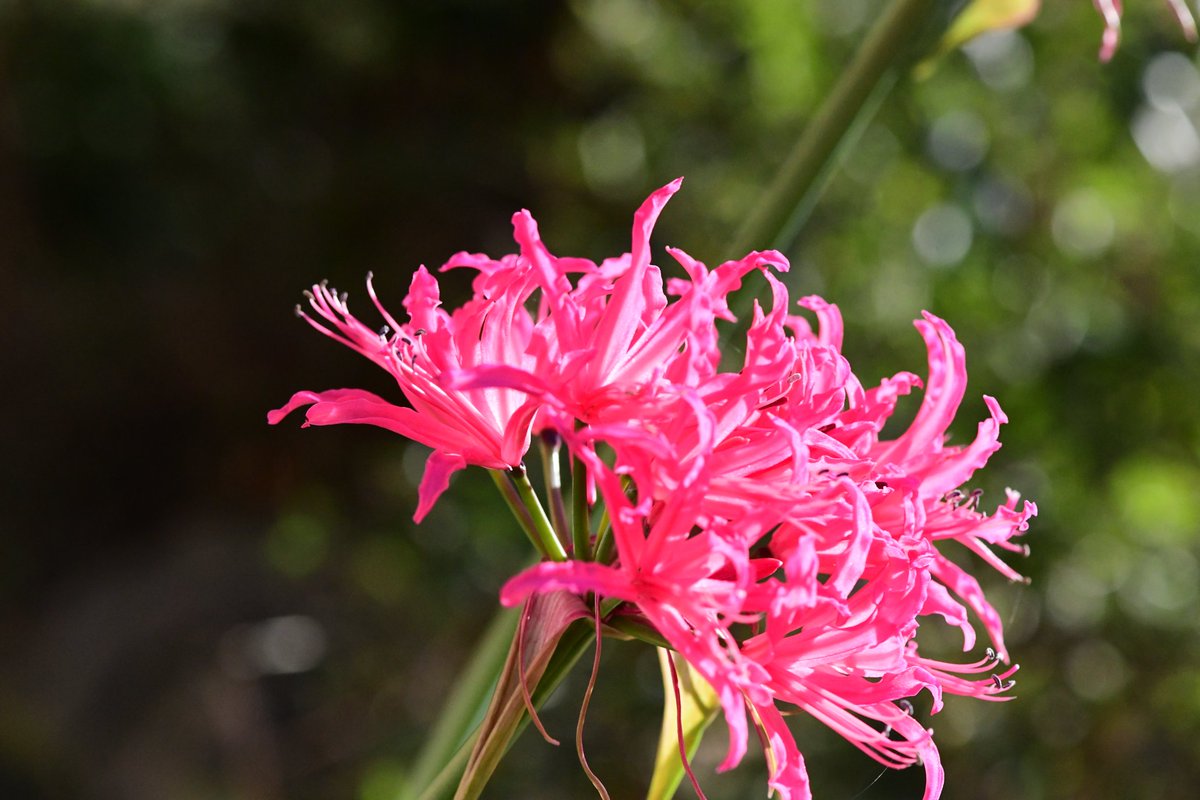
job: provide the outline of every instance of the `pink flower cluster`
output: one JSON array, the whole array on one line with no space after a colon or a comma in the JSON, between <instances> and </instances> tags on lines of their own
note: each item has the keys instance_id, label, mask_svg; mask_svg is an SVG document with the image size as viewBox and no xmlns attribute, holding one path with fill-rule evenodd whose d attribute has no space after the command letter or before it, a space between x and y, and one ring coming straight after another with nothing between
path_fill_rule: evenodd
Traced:
<instances>
[{"instance_id":1,"label":"pink flower cluster","mask_svg":"<svg viewBox=\"0 0 1200 800\"><path fill-rule=\"evenodd\" d=\"M996 449L1004 415L993 399L972 443L950 447L946 433L966 390L964 351L948 324L929 313L915 324L928 349L928 379L904 372L865 389L841 352L842 322L837 308L813 296L798 301L819 323L792 312L785 286L769 271L789 268L779 252L755 252L710 270L681 251L667 249L687 277L666 280L651 262L650 233L658 216L680 181L656 190L635 214L631 252L600 263L551 255L528 211L513 216L519 253L496 260L460 252L442 268L474 268L474 298L450 314L439 307L437 281L422 267L413 279L402 324L375 303L390 329L377 333L352 316L343 297L320 285L312 290L313 326L374 360L394 376L412 408L400 407L359 389L299 393L268 418L273 423L306 404L308 424L365 423L387 428L433 448L420 491L418 518L427 512L455 470L469 464L498 468L518 466L535 433L552 428L587 468L590 497L603 500L611 520L616 557L606 564L581 558L539 564L508 580L500 596L505 605L519 604L534 593L564 590L626 601L617 610L653 627L716 690L730 735L723 770L742 760L753 725L768 755L770 787L786 800L811 797L803 759L784 717L797 710L808 712L887 767L924 764L927 798L939 797L944 777L930 731L916 719L908 699L927 689L935 713L946 693L1002 700L1011 683L1000 618L971 574L941 552L952 541L1012 580L1022 579L996 552L1026 550L1015 541L1037 509L1014 494L988 515L960 488ZM716 320L732 320L726 298L753 271L761 272L772 292L769 310L755 305L739 371L721 372ZM962 630L965 651L975 646L974 615L995 647L976 663L954 664L923 657L915 639L921 620L936 617ZM894 440L880 436L900 397L923 385L924 397L912 425Z\"/></svg>"}]
</instances>

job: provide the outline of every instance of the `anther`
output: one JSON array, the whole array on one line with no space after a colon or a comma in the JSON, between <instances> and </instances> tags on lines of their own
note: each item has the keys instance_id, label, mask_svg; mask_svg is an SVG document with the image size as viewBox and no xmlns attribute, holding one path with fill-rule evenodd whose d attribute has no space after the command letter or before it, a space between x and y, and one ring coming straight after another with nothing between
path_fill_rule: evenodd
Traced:
<instances>
[{"instance_id":1,"label":"anther","mask_svg":"<svg viewBox=\"0 0 1200 800\"><path fill-rule=\"evenodd\" d=\"M389 325L384 324L378 333L380 338L386 340L391 330Z\"/></svg>"},{"instance_id":2,"label":"anther","mask_svg":"<svg viewBox=\"0 0 1200 800\"><path fill-rule=\"evenodd\" d=\"M987 661L997 661L998 659L996 651L991 647L987 647L985 653L985 657Z\"/></svg>"},{"instance_id":3,"label":"anther","mask_svg":"<svg viewBox=\"0 0 1200 800\"><path fill-rule=\"evenodd\" d=\"M907 699L901 699L896 701L896 705L908 716L912 716L915 712L913 704Z\"/></svg>"},{"instance_id":4,"label":"anther","mask_svg":"<svg viewBox=\"0 0 1200 800\"><path fill-rule=\"evenodd\" d=\"M295 317L302 318L306 315L305 314L302 308L301 304L297 303L294 308Z\"/></svg>"},{"instance_id":5,"label":"anther","mask_svg":"<svg viewBox=\"0 0 1200 800\"><path fill-rule=\"evenodd\" d=\"M339 302L344 305L348 299L348 292L341 292L338 296Z\"/></svg>"}]
</instances>

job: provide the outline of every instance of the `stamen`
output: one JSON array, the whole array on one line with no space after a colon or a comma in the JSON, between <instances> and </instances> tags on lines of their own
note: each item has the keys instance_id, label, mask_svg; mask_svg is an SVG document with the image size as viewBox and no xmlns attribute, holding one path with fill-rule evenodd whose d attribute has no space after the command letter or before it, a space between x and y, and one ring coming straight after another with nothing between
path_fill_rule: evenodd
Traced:
<instances>
[{"instance_id":1,"label":"stamen","mask_svg":"<svg viewBox=\"0 0 1200 800\"><path fill-rule=\"evenodd\" d=\"M993 674L991 677L992 682L996 690L1002 692L1009 691L1014 687L1016 683L1015 679L1010 679L1006 680L998 674Z\"/></svg>"}]
</instances>

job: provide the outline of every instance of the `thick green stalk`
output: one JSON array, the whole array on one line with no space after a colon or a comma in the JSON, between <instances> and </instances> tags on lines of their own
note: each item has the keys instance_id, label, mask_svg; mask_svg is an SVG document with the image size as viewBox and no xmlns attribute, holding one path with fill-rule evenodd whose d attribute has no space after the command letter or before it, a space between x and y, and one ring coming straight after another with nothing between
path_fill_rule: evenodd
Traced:
<instances>
[{"instance_id":1,"label":"thick green stalk","mask_svg":"<svg viewBox=\"0 0 1200 800\"><path fill-rule=\"evenodd\" d=\"M572 515L573 557L577 560L586 561L591 559L591 537L589 513L586 488L587 470L583 460L575 457L572 461Z\"/></svg>"},{"instance_id":2,"label":"thick green stalk","mask_svg":"<svg viewBox=\"0 0 1200 800\"><path fill-rule=\"evenodd\" d=\"M524 467L520 466L509 471L508 473L524 506L528 511L532 521L536 537L541 545L540 550L551 560L561 562L569 559L543 507L538 499Z\"/></svg>"},{"instance_id":3,"label":"thick green stalk","mask_svg":"<svg viewBox=\"0 0 1200 800\"><path fill-rule=\"evenodd\" d=\"M545 521L545 529L540 528L512 477L512 473L504 470L490 469L488 471L510 510L535 548L542 558L553 560L567 560L561 546L551 529L548 542L544 530L549 528L549 522ZM546 515L534 496L534 502L544 521ZM530 495L534 494L526 476L524 481ZM561 558L555 558L555 552L563 554Z\"/></svg>"},{"instance_id":4,"label":"thick green stalk","mask_svg":"<svg viewBox=\"0 0 1200 800\"><path fill-rule=\"evenodd\" d=\"M850 64L843 72L777 173L775 178L734 236L728 257L737 258L754 249L762 249L769 245L781 250L788 249L816 202L838 154L872 115L895 81L901 69L909 65L948 25L961 5L961 0L896 0L877 20Z\"/></svg>"},{"instance_id":5,"label":"thick green stalk","mask_svg":"<svg viewBox=\"0 0 1200 800\"><path fill-rule=\"evenodd\" d=\"M542 558L550 558L549 553L542 544L531 515L524 505L506 470L490 469L488 471L503 498L524 532Z\"/></svg>"},{"instance_id":6,"label":"thick green stalk","mask_svg":"<svg viewBox=\"0 0 1200 800\"><path fill-rule=\"evenodd\" d=\"M598 525L594 558L597 563L608 564L613 560L615 544L611 531L611 523L607 507L602 512Z\"/></svg>"}]
</instances>

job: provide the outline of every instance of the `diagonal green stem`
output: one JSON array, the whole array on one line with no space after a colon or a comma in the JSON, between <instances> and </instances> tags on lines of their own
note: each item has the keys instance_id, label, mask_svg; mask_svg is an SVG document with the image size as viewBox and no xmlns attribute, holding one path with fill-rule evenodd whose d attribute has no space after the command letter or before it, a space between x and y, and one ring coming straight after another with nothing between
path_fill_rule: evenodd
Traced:
<instances>
[{"instance_id":1,"label":"diagonal green stem","mask_svg":"<svg viewBox=\"0 0 1200 800\"><path fill-rule=\"evenodd\" d=\"M490 469L488 471L506 503L523 530L542 558L551 559L550 551L545 547L533 518L523 501L508 473L504 470Z\"/></svg>"},{"instance_id":2,"label":"diagonal green stem","mask_svg":"<svg viewBox=\"0 0 1200 800\"><path fill-rule=\"evenodd\" d=\"M586 466L580 458L572 458L572 522L571 526L573 541L573 557L577 560L586 561L592 559L590 523L586 489L587 473Z\"/></svg>"},{"instance_id":3,"label":"diagonal green stem","mask_svg":"<svg viewBox=\"0 0 1200 800\"><path fill-rule=\"evenodd\" d=\"M508 471L507 475L512 482L521 501L528 512L532 522L535 537L540 544L539 549L550 560L561 562L568 560L567 554L534 490L524 466L519 466Z\"/></svg>"},{"instance_id":4,"label":"diagonal green stem","mask_svg":"<svg viewBox=\"0 0 1200 800\"><path fill-rule=\"evenodd\" d=\"M962 4L961 0L896 0L877 20L850 64L841 74L835 85L777 173L775 178L734 236L728 256L736 258L753 249L766 247L769 242L782 251L789 247L818 199L839 153L864 126L896 80L899 72L927 47L929 40L944 31Z\"/></svg>"}]
</instances>

